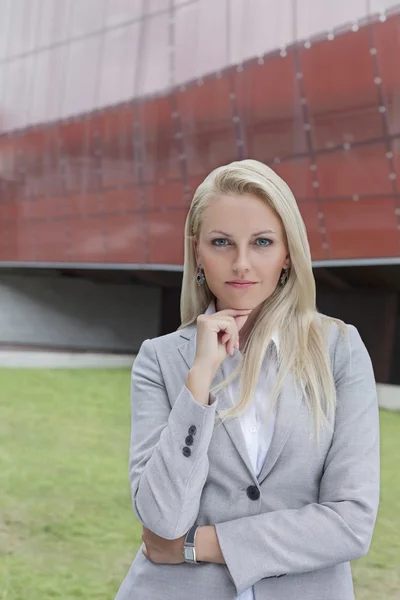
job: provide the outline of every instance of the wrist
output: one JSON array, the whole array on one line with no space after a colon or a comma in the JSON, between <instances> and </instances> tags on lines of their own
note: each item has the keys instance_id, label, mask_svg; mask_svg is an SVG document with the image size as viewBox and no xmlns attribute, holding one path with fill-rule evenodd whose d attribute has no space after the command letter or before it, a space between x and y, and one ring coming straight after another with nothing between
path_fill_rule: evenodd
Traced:
<instances>
[{"instance_id":1,"label":"wrist","mask_svg":"<svg viewBox=\"0 0 400 600\"><path fill-rule=\"evenodd\" d=\"M197 359L196 358L193 364L189 371L189 375L196 377L200 377L202 381L208 383L210 386L214 376L215 372L209 364L204 361Z\"/></svg>"},{"instance_id":2,"label":"wrist","mask_svg":"<svg viewBox=\"0 0 400 600\"><path fill-rule=\"evenodd\" d=\"M196 560L200 562L211 562L221 564L225 563L219 544L215 528L214 526L199 526L196 536L195 548L196 550Z\"/></svg>"}]
</instances>

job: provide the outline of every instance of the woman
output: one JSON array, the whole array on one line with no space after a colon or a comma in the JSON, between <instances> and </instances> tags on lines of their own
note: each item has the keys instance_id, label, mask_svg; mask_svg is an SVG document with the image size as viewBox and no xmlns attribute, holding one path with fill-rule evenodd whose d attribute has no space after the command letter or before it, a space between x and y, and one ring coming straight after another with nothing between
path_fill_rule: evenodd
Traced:
<instances>
[{"instance_id":1,"label":"woman","mask_svg":"<svg viewBox=\"0 0 400 600\"><path fill-rule=\"evenodd\" d=\"M293 194L276 173L256 160L243 160L214 170L196 190L186 222L184 271L181 304L182 325L176 332L143 342L132 369L132 421L129 471L134 512L143 525L143 542L118 593L117 600L234 600L354 600L350 561L365 555L369 549L379 503L379 422L376 389L370 358L356 328L317 312L315 301L315 285L306 230Z\"/></svg>"}]
</instances>

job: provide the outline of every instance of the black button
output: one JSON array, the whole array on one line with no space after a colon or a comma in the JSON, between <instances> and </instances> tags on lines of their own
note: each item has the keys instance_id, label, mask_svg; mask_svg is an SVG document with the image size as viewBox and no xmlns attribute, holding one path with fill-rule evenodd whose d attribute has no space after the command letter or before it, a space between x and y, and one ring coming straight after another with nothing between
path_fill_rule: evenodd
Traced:
<instances>
[{"instance_id":1,"label":"black button","mask_svg":"<svg viewBox=\"0 0 400 600\"><path fill-rule=\"evenodd\" d=\"M188 435L185 439L185 442L187 446L191 446L193 443L194 439L192 435Z\"/></svg>"},{"instance_id":2,"label":"black button","mask_svg":"<svg viewBox=\"0 0 400 600\"><path fill-rule=\"evenodd\" d=\"M197 429L195 425L191 425L188 430L188 433L191 435L195 435L197 431Z\"/></svg>"},{"instance_id":3,"label":"black button","mask_svg":"<svg viewBox=\"0 0 400 600\"><path fill-rule=\"evenodd\" d=\"M257 486L251 485L246 489L248 497L252 500L257 500L260 496L260 492Z\"/></svg>"},{"instance_id":4,"label":"black button","mask_svg":"<svg viewBox=\"0 0 400 600\"><path fill-rule=\"evenodd\" d=\"M183 453L185 457L189 457L191 454L191 449L186 446L182 449L182 453Z\"/></svg>"}]
</instances>

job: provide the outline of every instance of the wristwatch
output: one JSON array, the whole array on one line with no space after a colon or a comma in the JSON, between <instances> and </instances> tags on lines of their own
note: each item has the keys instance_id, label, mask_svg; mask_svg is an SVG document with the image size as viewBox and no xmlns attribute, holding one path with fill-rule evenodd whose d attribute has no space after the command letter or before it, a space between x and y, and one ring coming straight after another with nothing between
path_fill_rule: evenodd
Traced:
<instances>
[{"instance_id":1,"label":"wristwatch","mask_svg":"<svg viewBox=\"0 0 400 600\"><path fill-rule=\"evenodd\" d=\"M196 535L199 525L195 524L189 529L185 537L184 544L184 554L185 562L196 564L200 563L196 561L195 540Z\"/></svg>"}]
</instances>

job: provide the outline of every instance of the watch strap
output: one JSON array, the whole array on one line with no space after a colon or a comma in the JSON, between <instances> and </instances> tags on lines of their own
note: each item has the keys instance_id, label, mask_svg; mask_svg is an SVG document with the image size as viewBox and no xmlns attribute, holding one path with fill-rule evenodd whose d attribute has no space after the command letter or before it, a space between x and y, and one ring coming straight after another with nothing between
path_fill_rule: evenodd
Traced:
<instances>
[{"instance_id":1,"label":"watch strap","mask_svg":"<svg viewBox=\"0 0 400 600\"><path fill-rule=\"evenodd\" d=\"M189 530L185 536L184 545L184 554L185 562L193 564L198 564L198 561L196 560L195 541L196 532L200 525L194 524Z\"/></svg>"}]
</instances>

